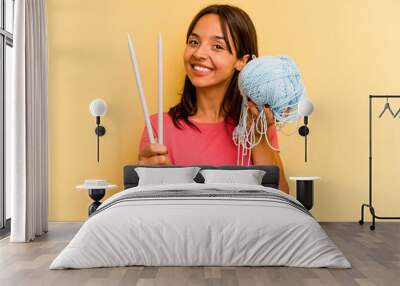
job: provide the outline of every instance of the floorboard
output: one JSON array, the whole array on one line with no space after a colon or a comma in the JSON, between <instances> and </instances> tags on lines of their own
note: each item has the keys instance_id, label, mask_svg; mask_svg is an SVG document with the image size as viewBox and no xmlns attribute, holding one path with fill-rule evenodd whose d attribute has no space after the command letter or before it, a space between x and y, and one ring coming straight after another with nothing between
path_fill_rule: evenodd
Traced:
<instances>
[{"instance_id":1,"label":"floorboard","mask_svg":"<svg viewBox=\"0 0 400 286\"><path fill-rule=\"evenodd\" d=\"M66 245L80 228L81 223L58 223L54 222L49 224L49 232L31 243L9 243L9 238L0 239L0 285L5 286L30 285L65 285L69 286L80 285L125 285L148 286L178 286L182 285L205 286L225 285L230 286L297 285L312 286L324 285L369 286L396 286L400 285L400 222L378 222L376 231L370 231L368 224L361 226L357 223L321 223L321 225L353 265L353 269L315 269L280 267L132 267L107 268L78 270L57 270L50 271L48 268L51 262Z\"/></svg>"}]
</instances>

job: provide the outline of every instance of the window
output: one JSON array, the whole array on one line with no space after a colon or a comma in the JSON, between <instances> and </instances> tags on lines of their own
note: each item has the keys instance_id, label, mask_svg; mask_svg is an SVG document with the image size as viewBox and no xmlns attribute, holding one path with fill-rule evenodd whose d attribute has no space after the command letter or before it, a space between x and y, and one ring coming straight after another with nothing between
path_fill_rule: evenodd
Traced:
<instances>
[{"instance_id":1,"label":"window","mask_svg":"<svg viewBox=\"0 0 400 286\"><path fill-rule=\"evenodd\" d=\"M11 76L13 61L13 57L12 50L13 46L14 14L14 0L0 0L0 237L4 232L9 231L10 219L11 215L10 208L11 203L10 198L10 194L6 191L4 178L5 178L4 158L5 152L5 121L4 123L5 115L5 98L11 91Z\"/></svg>"}]
</instances>

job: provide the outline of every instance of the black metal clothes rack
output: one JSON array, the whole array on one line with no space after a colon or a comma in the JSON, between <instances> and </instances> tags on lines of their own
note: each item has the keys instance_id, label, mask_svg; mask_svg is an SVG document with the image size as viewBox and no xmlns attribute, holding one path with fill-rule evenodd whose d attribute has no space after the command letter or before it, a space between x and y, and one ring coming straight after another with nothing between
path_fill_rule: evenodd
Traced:
<instances>
[{"instance_id":1,"label":"black metal clothes rack","mask_svg":"<svg viewBox=\"0 0 400 286\"><path fill-rule=\"evenodd\" d=\"M400 217L386 217L378 216L375 211L375 208L373 207L372 198L372 103L374 98L387 98L385 99L394 98L400 98L400 95L370 95L369 98L369 202L367 205L366 203L362 204L361 209L361 220L360 218L359 223L361 226L364 222L364 207L370 208L369 209L372 216L372 224L370 227L371 231L375 229L375 219L389 220L400 219Z\"/></svg>"}]
</instances>

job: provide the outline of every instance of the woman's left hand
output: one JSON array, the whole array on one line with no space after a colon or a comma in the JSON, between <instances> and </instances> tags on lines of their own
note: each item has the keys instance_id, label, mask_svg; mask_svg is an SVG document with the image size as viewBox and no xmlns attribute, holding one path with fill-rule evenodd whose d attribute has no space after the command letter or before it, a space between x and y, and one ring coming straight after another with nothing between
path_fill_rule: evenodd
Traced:
<instances>
[{"instance_id":1,"label":"woman's left hand","mask_svg":"<svg viewBox=\"0 0 400 286\"><path fill-rule=\"evenodd\" d=\"M274 125L275 123L275 121L273 113L271 109L268 105L265 105L264 110L267 120L267 126L268 128ZM251 116L255 121L258 118L259 114L258 108L257 107L255 103L249 99L248 101L248 105L250 113L250 118L251 120Z\"/></svg>"}]
</instances>

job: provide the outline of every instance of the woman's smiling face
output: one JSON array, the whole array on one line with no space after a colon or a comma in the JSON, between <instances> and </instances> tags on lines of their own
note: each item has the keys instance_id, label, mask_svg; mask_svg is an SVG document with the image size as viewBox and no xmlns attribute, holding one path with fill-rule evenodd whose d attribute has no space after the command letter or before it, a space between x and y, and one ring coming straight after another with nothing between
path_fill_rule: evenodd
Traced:
<instances>
[{"instance_id":1,"label":"woman's smiling face","mask_svg":"<svg viewBox=\"0 0 400 286\"><path fill-rule=\"evenodd\" d=\"M207 14L200 18L194 27L192 32L189 36L184 54L184 64L186 72L193 85L197 88L211 87L224 85L228 85L235 69L241 70L242 65L241 61L237 59L235 48L228 28L227 30L228 38L232 53L229 52L227 44L224 39L219 16L215 14Z\"/></svg>"}]
</instances>

